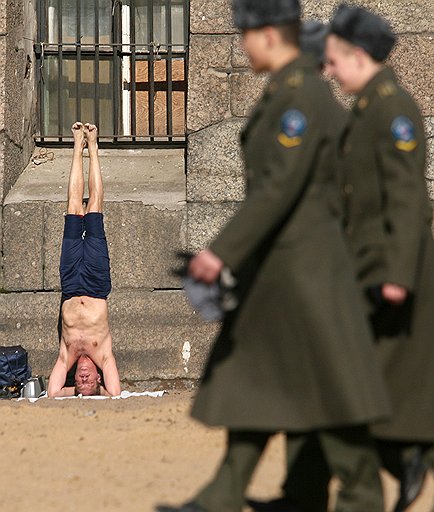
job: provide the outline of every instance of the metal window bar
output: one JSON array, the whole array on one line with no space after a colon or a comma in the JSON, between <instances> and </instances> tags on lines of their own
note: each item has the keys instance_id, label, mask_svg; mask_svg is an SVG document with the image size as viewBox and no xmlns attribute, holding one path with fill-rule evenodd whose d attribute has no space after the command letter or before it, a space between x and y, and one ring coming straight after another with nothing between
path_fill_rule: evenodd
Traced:
<instances>
[{"instance_id":1,"label":"metal window bar","mask_svg":"<svg viewBox=\"0 0 434 512\"><path fill-rule=\"evenodd\" d=\"M94 14L95 18L95 35L94 39L95 47L94 75L94 93L95 97L94 108L94 117L96 126L100 126L100 108L99 104L100 98L99 90L100 92L99 81L100 51L99 17L99 0L95 0L95 5L94 3L95 10Z\"/></svg>"},{"instance_id":2,"label":"metal window bar","mask_svg":"<svg viewBox=\"0 0 434 512\"><path fill-rule=\"evenodd\" d=\"M60 44L63 38L62 19L62 13L63 5L62 0L58 0L58 62L58 124L59 142L62 142L63 128L63 111L62 104L63 106L62 98L63 76L63 48L61 44Z\"/></svg>"},{"instance_id":3,"label":"metal window bar","mask_svg":"<svg viewBox=\"0 0 434 512\"><path fill-rule=\"evenodd\" d=\"M130 33L131 55L131 61L130 81L131 87L130 91L131 115L131 130L132 140L135 142L136 138L135 136L137 132L136 119L137 100L136 93L136 53L135 22L135 4L134 0L131 0L130 15Z\"/></svg>"},{"instance_id":4,"label":"metal window bar","mask_svg":"<svg viewBox=\"0 0 434 512\"><path fill-rule=\"evenodd\" d=\"M76 0L76 50L77 54L76 61L76 117L75 115L76 120L81 120L81 62L81 38L82 40L81 31L81 0Z\"/></svg>"},{"instance_id":5,"label":"metal window bar","mask_svg":"<svg viewBox=\"0 0 434 512\"><path fill-rule=\"evenodd\" d=\"M154 107L155 89L154 64L155 63L154 42L154 19L153 0L148 0L148 36L150 39L150 58L148 62L148 80L150 85L149 88L148 100L149 110L149 133L154 135L155 129L154 121L155 111ZM154 141L154 139L151 135L151 141Z\"/></svg>"},{"instance_id":6,"label":"metal window bar","mask_svg":"<svg viewBox=\"0 0 434 512\"><path fill-rule=\"evenodd\" d=\"M122 90L121 81L122 48L119 44L122 38L122 30L121 3L114 0L113 17L113 57L112 74L114 94L113 111L113 129L114 131L113 142L116 143L120 140L118 136L120 129L120 124L121 110L120 105Z\"/></svg>"},{"instance_id":7,"label":"metal window bar","mask_svg":"<svg viewBox=\"0 0 434 512\"><path fill-rule=\"evenodd\" d=\"M40 139L43 143L44 139L44 130L43 117L41 113L44 111L44 107L43 80L43 71L41 65L43 62L44 57L43 54L43 47L40 43L36 43L34 48L37 61L40 63L37 67L37 80L40 85L38 88L38 102L40 110L38 112L38 122L40 135ZM45 40L45 26L43 22L45 18L42 11L43 5L40 1L37 6L37 14L38 18L37 20L38 34L40 35L40 39Z\"/></svg>"},{"instance_id":8,"label":"metal window bar","mask_svg":"<svg viewBox=\"0 0 434 512\"><path fill-rule=\"evenodd\" d=\"M128 45L122 44L122 26L121 3L115 0L112 23L112 42L109 44L100 42L99 8L103 0L95 0L95 35L93 44L82 44L81 25L81 0L77 0L76 17L77 32L75 44L62 42L62 0L57 0L57 43L49 44L47 31L48 15L48 0L38 0L38 42L34 45L38 66L39 92L39 131L36 142L42 145L72 145L72 138L64 126L66 104L62 99L64 84L64 58L75 60L75 111L77 120L81 118L83 90L81 72L83 59L93 59L94 121L99 125L101 118L101 101L100 67L102 60L111 62L113 86L113 133L99 137L102 145L170 147L185 147L185 133L174 133L173 127L174 99L174 91L183 93L185 109L186 103L187 83L188 45L176 41L176 46L172 40L172 0L162 0L165 6L165 17L166 43L162 44L154 41L154 0L148 0L148 28L149 44L136 44L134 0L130 1L130 40ZM45 94L48 81L47 58L55 59L57 66L57 113L50 112L57 121L57 134L46 120ZM138 90L148 94L148 133L137 132L138 120ZM165 92L165 133L156 133L155 114L155 98L158 91ZM131 115L129 127L122 127L122 92L125 86L129 91ZM137 82L137 63L141 61L147 61L148 76L146 82ZM181 60L184 64L184 75L182 79L173 80L173 60ZM155 60L165 61L166 78L156 81L155 72ZM122 63L125 56L129 66L130 83L122 84ZM188 16L184 14L185 34L188 34ZM183 8L188 14L188 1ZM185 127L185 111L183 121Z\"/></svg>"},{"instance_id":9,"label":"metal window bar","mask_svg":"<svg viewBox=\"0 0 434 512\"><path fill-rule=\"evenodd\" d=\"M173 97L172 93L173 91L172 84L173 80L172 57L172 9L171 0L166 0L165 3L166 18L165 22L166 28L166 39L168 46L167 50L166 71L167 86L166 101L166 128L169 135L173 133ZM171 136L169 136L169 141L173 140Z\"/></svg>"}]
</instances>

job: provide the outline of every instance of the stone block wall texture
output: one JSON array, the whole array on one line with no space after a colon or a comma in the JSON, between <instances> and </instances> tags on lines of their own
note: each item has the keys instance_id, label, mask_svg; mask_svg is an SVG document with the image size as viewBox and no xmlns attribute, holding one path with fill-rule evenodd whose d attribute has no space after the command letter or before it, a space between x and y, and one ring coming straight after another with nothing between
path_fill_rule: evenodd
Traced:
<instances>
[{"instance_id":1,"label":"stone block wall texture","mask_svg":"<svg viewBox=\"0 0 434 512\"><path fill-rule=\"evenodd\" d=\"M29 160L34 147L33 138L36 122L36 98L35 67L33 53L33 41L36 37L36 0L0 0L0 208L7 194L26 166ZM0 251L0 289L3 285L3 265ZM0 224L0 238L3 238L2 231L3 224Z\"/></svg>"},{"instance_id":2,"label":"stone block wall texture","mask_svg":"<svg viewBox=\"0 0 434 512\"><path fill-rule=\"evenodd\" d=\"M188 235L191 248L197 249L206 245L230 216L229 211L236 212L236 203L242 201L244 193L244 174L238 142L239 134L255 102L263 89L266 77L253 75L249 69L249 64L240 42L240 36L232 23L231 0L191 0L189 90L187 124L189 133L188 138L187 171ZM433 132L434 114L434 4L425 0L395 0L391 2L372 0L350 1L349 3L365 6L389 19L399 38L390 60L404 86L411 92L419 104L426 121L429 152L426 179L430 196L434 201L434 174L433 163L434 143ZM340 0L302 0L304 18L329 19Z\"/></svg>"},{"instance_id":3,"label":"stone block wall texture","mask_svg":"<svg viewBox=\"0 0 434 512\"><path fill-rule=\"evenodd\" d=\"M164 210L151 206L145 206L139 202L106 202L105 207L105 225L111 260L112 285L114 289L174 289L182 287L179 279L170 272L176 265L175 252L184 246L184 241L186 237L187 215L185 207ZM37 201L27 201L14 204L7 204L3 209L3 260L4 274L2 288L8 292L41 291L60 291L59 265L63 230L65 203Z\"/></svg>"},{"instance_id":4,"label":"stone block wall texture","mask_svg":"<svg viewBox=\"0 0 434 512\"><path fill-rule=\"evenodd\" d=\"M108 303L114 351L122 380L135 381L177 379L196 379L200 378L211 340L215 334L217 325L213 324L204 324L190 306L182 291L166 291L116 290L109 296ZM22 344L29 353L29 358L34 374L49 375L58 355L57 324L60 301L60 293L50 292L24 293L0 294L0 332L1 344L13 345Z\"/></svg>"},{"instance_id":5,"label":"stone block wall texture","mask_svg":"<svg viewBox=\"0 0 434 512\"><path fill-rule=\"evenodd\" d=\"M0 204L27 164L33 150L33 137L35 133L36 119L36 101L35 62L33 50L33 42L36 38L36 0L0 0L0 130Z\"/></svg>"},{"instance_id":6,"label":"stone block wall texture","mask_svg":"<svg viewBox=\"0 0 434 512\"><path fill-rule=\"evenodd\" d=\"M185 204L150 206L140 201L106 201L104 210L106 234L109 246L113 290L109 297L110 324L120 373L123 381L137 381L175 379L199 379L218 324L204 324L197 313L190 307L183 291L180 279L172 274L172 269L178 267L175 252L185 247L188 225L188 210ZM65 201L28 200L6 204L0 211L4 228L2 246L4 273L0 298L0 345L21 344L28 350L34 373L49 375L58 353L57 328L60 300L59 263L64 220ZM193 226L198 238L192 240L198 247L202 245L200 227ZM234 211L228 208L228 216Z\"/></svg>"}]
</instances>

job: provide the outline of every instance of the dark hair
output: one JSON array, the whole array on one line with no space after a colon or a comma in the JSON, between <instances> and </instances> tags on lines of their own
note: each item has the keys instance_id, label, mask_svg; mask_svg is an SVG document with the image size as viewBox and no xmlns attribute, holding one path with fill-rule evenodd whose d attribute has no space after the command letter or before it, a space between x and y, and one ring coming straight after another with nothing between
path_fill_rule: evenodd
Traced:
<instances>
[{"instance_id":1,"label":"dark hair","mask_svg":"<svg viewBox=\"0 0 434 512\"><path fill-rule=\"evenodd\" d=\"M300 42L300 36L301 24L298 20L297 22L287 23L283 24L275 25L275 27L279 32L285 44L290 44L295 46L299 46Z\"/></svg>"}]
</instances>

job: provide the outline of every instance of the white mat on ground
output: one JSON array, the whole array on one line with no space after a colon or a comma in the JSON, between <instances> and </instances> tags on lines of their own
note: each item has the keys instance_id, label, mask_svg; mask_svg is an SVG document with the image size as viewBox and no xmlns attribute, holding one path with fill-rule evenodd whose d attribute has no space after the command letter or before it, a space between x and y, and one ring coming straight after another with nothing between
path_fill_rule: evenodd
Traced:
<instances>
[{"instance_id":1,"label":"white mat on ground","mask_svg":"<svg viewBox=\"0 0 434 512\"><path fill-rule=\"evenodd\" d=\"M98 400L111 399L124 399L132 397L138 397L147 396L155 398L164 396L163 395L167 392L164 390L160 391L150 392L147 391L141 392L136 392L122 391L120 395L110 397L98 395L89 396L77 395L79 396L59 397L54 397L55 400L75 399L78 398ZM47 397L46 391L43 395L38 398L18 398L17 401L26 400L30 402L34 402Z\"/></svg>"}]
</instances>

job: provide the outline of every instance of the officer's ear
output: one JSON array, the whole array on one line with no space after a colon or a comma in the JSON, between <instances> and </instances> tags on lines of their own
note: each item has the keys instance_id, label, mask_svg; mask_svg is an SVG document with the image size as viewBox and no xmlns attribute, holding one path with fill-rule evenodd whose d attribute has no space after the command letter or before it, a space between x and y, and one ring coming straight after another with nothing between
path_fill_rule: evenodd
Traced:
<instances>
[{"instance_id":1,"label":"officer's ear","mask_svg":"<svg viewBox=\"0 0 434 512\"><path fill-rule=\"evenodd\" d=\"M275 48L277 44L282 40L281 36L278 30L273 26L265 26L260 29L263 34L267 48Z\"/></svg>"},{"instance_id":2,"label":"officer's ear","mask_svg":"<svg viewBox=\"0 0 434 512\"><path fill-rule=\"evenodd\" d=\"M357 46L353 46L352 48L352 52L358 68L364 68L366 65L367 61L371 59L370 55L362 48Z\"/></svg>"}]
</instances>

